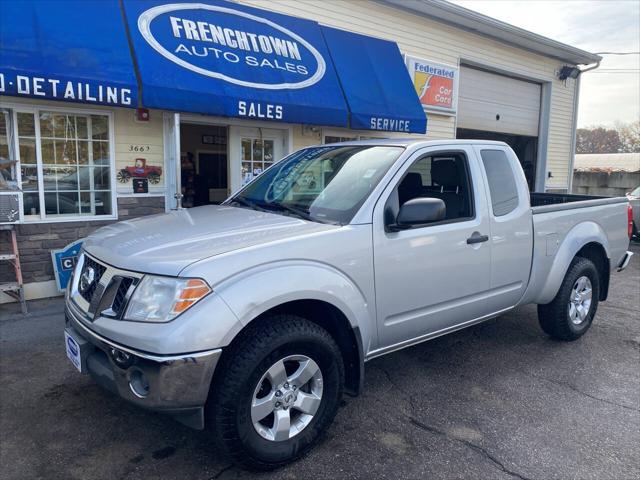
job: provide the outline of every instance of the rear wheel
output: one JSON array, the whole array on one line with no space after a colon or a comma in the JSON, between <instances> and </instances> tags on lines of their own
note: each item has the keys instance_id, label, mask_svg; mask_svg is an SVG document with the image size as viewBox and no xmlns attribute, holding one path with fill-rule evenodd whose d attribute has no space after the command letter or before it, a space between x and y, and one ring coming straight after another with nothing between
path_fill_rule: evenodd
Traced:
<instances>
[{"instance_id":1,"label":"rear wheel","mask_svg":"<svg viewBox=\"0 0 640 480\"><path fill-rule=\"evenodd\" d=\"M576 257L572 262L557 294L553 301L548 304L538 306L538 316L541 327L548 335L559 340L572 341L581 337L590 327L597 310L599 294L599 278L597 270L593 262L587 258Z\"/></svg>"},{"instance_id":2,"label":"rear wheel","mask_svg":"<svg viewBox=\"0 0 640 480\"><path fill-rule=\"evenodd\" d=\"M343 362L340 351L330 334L315 323L293 315L274 315L249 328L240 340L231 346L218 367L220 373L215 379L207 406L207 421L214 434L219 447L238 463L253 469L271 469L287 463L303 455L317 442L322 432L328 428L336 413L343 388L344 379Z\"/></svg>"}]
</instances>

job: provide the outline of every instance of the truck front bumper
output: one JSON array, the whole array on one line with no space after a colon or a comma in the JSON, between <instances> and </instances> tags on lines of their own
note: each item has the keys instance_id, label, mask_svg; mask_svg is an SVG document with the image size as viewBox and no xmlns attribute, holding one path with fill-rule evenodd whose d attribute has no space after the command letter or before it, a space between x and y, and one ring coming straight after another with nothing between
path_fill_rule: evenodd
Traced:
<instances>
[{"instance_id":1,"label":"truck front bumper","mask_svg":"<svg viewBox=\"0 0 640 480\"><path fill-rule=\"evenodd\" d=\"M185 425L198 429L204 428L204 408L207 398L213 373L221 354L221 349L177 355L156 355L129 348L111 341L92 331L78 316L81 312L75 312L72 304L67 303L65 311L66 323L65 331L80 345L81 371L90 374L95 381L106 389L139 406L171 415Z\"/></svg>"}]
</instances>

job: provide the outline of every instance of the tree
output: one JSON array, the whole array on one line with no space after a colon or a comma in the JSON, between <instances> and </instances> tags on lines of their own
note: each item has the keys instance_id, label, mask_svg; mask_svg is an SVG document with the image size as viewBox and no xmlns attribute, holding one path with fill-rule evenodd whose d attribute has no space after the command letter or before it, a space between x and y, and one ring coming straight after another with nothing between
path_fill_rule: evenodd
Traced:
<instances>
[{"instance_id":1,"label":"tree","mask_svg":"<svg viewBox=\"0 0 640 480\"><path fill-rule=\"evenodd\" d=\"M576 134L576 153L619 153L622 149L623 145L617 130L613 129L609 129L602 127L590 127L586 128L577 129Z\"/></svg>"},{"instance_id":2,"label":"tree","mask_svg":"<svg viewBox=\"0 0 640 480\"><path fill-rule=\"evenodd\" d=\"M622 145L621 152L630 153L640 153L640 120L626 124L617 124L616 127Z\"/></svg>"}]
</instances>

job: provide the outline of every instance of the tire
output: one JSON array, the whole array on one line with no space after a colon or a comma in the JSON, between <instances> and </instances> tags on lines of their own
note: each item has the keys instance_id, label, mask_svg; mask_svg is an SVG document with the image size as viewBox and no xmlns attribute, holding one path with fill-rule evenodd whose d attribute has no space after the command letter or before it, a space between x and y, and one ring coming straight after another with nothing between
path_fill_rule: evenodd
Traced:
<instances>
[{"instance_id":1,"label":"tire","mask_svg":"<svg viewBox=\"0 0 640 480\"><path fill-rule=\"evenodd\" d=\"M212 431L218 447L237 463L247 468L257 470L269 470L286 464L300 457L310 450L333 421L342 395L344 384L344 367L340 350L330 334L315 323L294 315L278 314L260 320L257 325L251 326L224 352L212 385L206 409L207 426ZM292 426L295 422L309 422L296 433L288 434L289 438L267 438L275 429L276 414L285 416L288 408ZM285 400L292 402L295 374L301 372L304 358L312 360L320 373L306 383L301 383L294 398L296 402L285 409ZM274 403L269 406L277 405L276 394L280 392L281 405L254 426L253 410L253 404L271 398ZM287 367L285 377L274 375L292 382L287 389L272 385L268 371L277 371L276 365L283 359L291 359L282 364ZM314 397L315 412L310 420L297 409L298 395L304 399L303 393ZM264 412L254 415L260 417Z\"/></svg>"},{"instance_id":2,"label":"tire","mask_svg":"<svg viewBox=\"0 0 640 480\"><path fill-rule=\"evenodd\" d=\"M564 341L574 341L581 337L590 327L597 310L599 295L599 277L597 269L591 260L581 257L575 257L570 265L557 294L553 301L545 305L538 305L538 316L540 325L544 332L556 339ZM591 288L590 301L587 308L584 300L586 296L586 289L581 289L589 284ZM576 286L582 293L580 299L576 294ZM582 288L577 282L582 281ZM580 280L585 278L589 281Z\"/></svg>"}]
</instances>

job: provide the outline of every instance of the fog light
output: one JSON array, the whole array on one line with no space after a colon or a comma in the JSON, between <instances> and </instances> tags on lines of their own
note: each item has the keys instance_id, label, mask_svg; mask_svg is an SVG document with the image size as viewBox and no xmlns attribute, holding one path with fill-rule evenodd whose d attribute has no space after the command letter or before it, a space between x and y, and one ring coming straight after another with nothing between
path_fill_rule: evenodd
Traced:
<instances>
[{"instance_id":1,"label":"fog light","mask_svg":"<svg viewBox=\"0 0 640 480\"><path fill-rule=\"evenodd\" d=\"M130 388L134 395L140 398L144 398L149 394L150 386L148 380L146 376L142 371L138 370L134 370L129 377L129 384Z\"/></svg>"},{"instance_id":2,"label":"fog light","mask_svg":"<svg viewBox=\"0 0 640 480\"><path fill-rule=\"evenodd\" d=\"M111 357L115 364L120 368L125 369L129 367L133 364L134 358L132 355L117 349L113 347L110 351Z\"/></svg>"}]
</instances>

